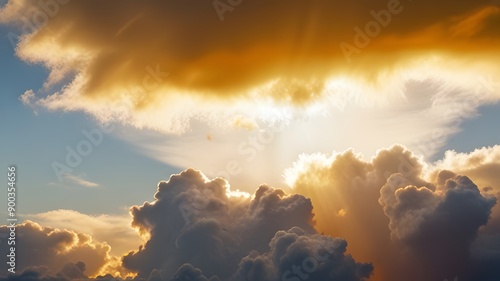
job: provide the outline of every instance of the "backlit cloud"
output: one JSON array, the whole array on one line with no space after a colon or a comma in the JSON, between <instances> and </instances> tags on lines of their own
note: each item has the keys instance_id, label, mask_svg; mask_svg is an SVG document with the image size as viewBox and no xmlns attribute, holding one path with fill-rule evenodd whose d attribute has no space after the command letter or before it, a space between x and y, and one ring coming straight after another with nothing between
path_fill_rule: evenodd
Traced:
<instances>
[{"instance_id":1,"label":"backlit cloud","mask_svg":"<svg viewBox=\"0 0 500 281\"><path fill-rule=\"evenodd\" d=\"M319 154L303 157L285 174L292 177L289 182L297 193L289 193L262 184L251 197L232 192L228 182L221 178L209 179L198 170L188 169L159 183L153 201L130 209L132 223L127 231L120 223L126 220L107 216L91 217L76 212L61 210L31 216L43 223L58 228L44 227L29 221L18 226L18 256L26 257L18 265L18 273L0 280L73 280L101 274L96 280L113 280L114 276L136 274L135 280L269 281L304 279L311 280L418 280L442 280L457 277L461 280L497 280L500 274L496 265L500 259L499 228L500 216L494 211L497 198L495 177L489 177L488 170L491 164L496 164L496 147L480 149L468 154L448 153L446 158L433 164L426 163L401 145L379 151L369 162L351 150L329 157ZM124 248L133 238L133 228L144 239L140 246L118 258L110 255L110 245L92 240L92 236ZM474 176L478 181L492 183L486 188L479 187L470 179L442 167L461 161L463 171L485 171ZM0 232L8 233L8 226L1 226ZM66 220L79 221L77 227Z\"/></svg>"},{"instance_id":2,"label":"backlit cloud","mask_svg":"<svg viewBox=\"0 0 500 281\"><path fill-rule=\"evenodd\" d=\"M15 246L16 250L15 254L17 258L15 261L16 272L20 272L24 269L35 266L36 267L42 266L53 272L57 272L69 262L75 263L83 262L85 266L85 273L89 276L97 275L106 264L111 261L111 256L109 255L110 245L93 241L90 235L69 230L47 227L43 227L36 223L30 221L26 221L16 226L16 242ZM0 247L2 253L8 253L9 247L7 243L1 243ZM9 233L9 226L0 226L0 233ZM7 254L0 257L1 264L6 264L9 258Z\"/></svg>"},{"instance_id":3,"label":"backlit cloud","mask_svg":"<svg viewBox=\"0 0 500 281\"><path fill-rule=\"evenodd\" d=\"M478 187L466 176L460 175L445 169L446 164L467 175L468 167L475 166L464 161L454 167L450 162L458 161L459 156L449 152L445 159L438 162L436 172L426 177L425 171L432 168L403 147L395 146L389 149L380 150L370 161L365 161L351 150L328 157L323 155L305 155L291 168L285 172L295 191L310 197L314 205L318 230L328 234L345 238L350 244L349 251L355 258L373 261L375 268L374 280L400 280L403 275L405 280L436 280L453 279L456 275L461 280L495 280L500 274L492 264L500 258L497 242L499 231L496 227L500 221L495 213L496 193L482 191L484 186ZM461 159L473 162L478 170L487 171L494 158L491 153L496 148L484 148L468 154L460 154ZM487 173L480 177L477 173L474 179L489 186L497 185Z\"/></svg>"},{"instance_id":4,"label":"backlit cloud","mask_svg":"<svg viewBox=\"0 0 500 281\"><path fill-rule=\"evenodd\" d=\"M373 269L371 265L356 262L353 258L345 254L347 243L341 238L333 238L318 234L313 227L312 201L298 194L288 195L282 190L269 187L264 185L258 188L252 199L241 197L228 197L226 191L228 182L220 178L209 180L199 171L189 169L180 174L171 176L167 182L160 182L154 201L130 208L133 219L132 225L148 236L149 240L137 251L131 252L123 258L123 265L130 270L138 272L140 277L147 277L156 272L165 280L179 275L196 276L193 280L205 280L211 277L223 280L281 280L282 275L310 274L313 280L322 280L326 276L337 276L347 280L364 280L369 277ZM313 259L318 250L323 260L315 260L315 265L298 274L295 265L303 266L305 258ZM173 280L192 280L175 277ZM262 269L262 263L267 267Z\"/></svg>"},{"instance_id":5,"label":"backlit cloud","mask_svg":"<svg viewBox=\"0 0 500 281\"><path fill-rule=\"evenodd\" d=\"M69 173L64 173L62 177L65 182L66 180L69 184L73 185L77 185L87 187L99 187L99 184L85 179L81 176L74 175Z\"/></svg>"}]
</instances>

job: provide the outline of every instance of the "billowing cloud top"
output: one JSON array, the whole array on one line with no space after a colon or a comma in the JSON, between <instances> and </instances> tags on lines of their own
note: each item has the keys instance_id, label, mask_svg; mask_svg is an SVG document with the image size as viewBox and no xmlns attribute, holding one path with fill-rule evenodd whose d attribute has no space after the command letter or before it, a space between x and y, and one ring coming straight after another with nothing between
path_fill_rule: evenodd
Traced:
<instances>
[{"instance_id":1,"label":"billowing cloud top","mask_svg":"<svg viewBox=\"0 0 500 281\"><path fill-rule=\"evenodd\" d=\"M78 264L78 271L82 277L85 270L88 275L97 275L106 263L111 262L112 258L109 254L110 248L108 244L93 241L90 235L69 230L46 227L43 227L36 223L28 221L16 226L15 230L17 235L15 244L0 243L0 248L3 253L8 253L1 256L0 259L3 265L11 261L8 257L10 246L16 246L14 265L18 272L22 269L33 267L51 269L55 272L59 270L62 273L67 272L63 275L74 279L74 274L68 274L68 262ZM9 234L10 230L9 226L0 226L0 234Z\"/></svg>"},{"instance_id":2,"label":"billowing cloud top","mask_svg":"<svg viewBox=\"0 0 500 281\"><path fill-rule=\"evenodd\" d=\"M365 161L351 150L328 157L322 155L302 156L286 174L296 191L311 198L317 218L317 229L331 235L344 237L350 244L350 251L354 257L373 261L375 266L375 280L408 280L453 280L456 276L460 280L497 280L500 276L500 272L491 265L500 260L499 228L500 216L497 202L500 192L500 181L492 175L491 168L498 166L498 146L480 149L468 154L448 153L444 160L438 161L436 165L429 165L401 146L394 146L389 149L380 150L370 161ZM488 188L479 187L466 176L456 174L444 167L454 168L459 172L470 173L478 183L488 184Z\"/></svg>"},{"instance_id":3,"label":"billowing cloud top","mask_svg":"<svg viewBox=\"0 0 500 281\"><path fill-rule=\"evenodd\" d=\"M500 7L490 1L404 1L394 0L360 1L227 1L117 1L30 1L8 1L0 12L1 22L19 26L19 34L9 34L11 41L17 45L17 54L24 60L44 64L51 72L41 91L27 91L23 96L23 102L52 109L83 110L103 120L122 120L137 126L154 128L169 132L183 132L187 117L219 119L206 113L223 112L234 117L244 102L259 107L264 103L302 105L336 93L338 89L332 86L331 80L340 77L392 84L399 83L391 78L393 70L430 64L451 70L462 69L471 73L480 69L483 74L498 70L499 61ZM228 101L233 103L230 113L225 106ZM204 101L204 108L195 107ZM189 114L186 109L196 111Z\"/></svg>"},{"instance_id":4,"label":"billowing cloud top","mask_svg":"<svg viewBox=\"0 0 500 281\"><path fill-rule=\"evenodd\" d=\"M140 277L150 276L155 271L164 279L187 280L196 268L200 275L228 280L281 280L283 275L290 279L299 274L305 274L315 280L323 280L324 276L337 276L347 280L363 280L369 277L373 269L371 265L355 262L346 252L347 243L342 239L329 237L316 233L313 227L312 201L300 195L287 195L284 191L266 186L260 186L252 199L237 197L228 197L226 193L228 183L220 178L209 180L197 170L189 169L177 175L173 175L168 182L160 182L154 202L132 207L133 225L149 236L148 242L137 251L130 253L123 258L123 265L130 270L138 272ZM304 267L298 274L296 266ZM178 275L185 275L183 279Z\"/></svg>"}]
</instances>

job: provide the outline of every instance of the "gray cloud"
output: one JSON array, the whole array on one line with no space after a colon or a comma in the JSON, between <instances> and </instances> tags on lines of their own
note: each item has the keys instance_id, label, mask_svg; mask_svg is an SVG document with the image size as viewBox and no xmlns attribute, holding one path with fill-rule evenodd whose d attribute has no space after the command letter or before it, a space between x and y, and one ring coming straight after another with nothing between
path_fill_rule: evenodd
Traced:
<instances>
[{"instance_id":1,"label":"gray cloud","mask_svg":"<svg viewBox=\"0 0 500 281\"><path fill-rule=\"evenodd\" d=\"M414 2L393 0L319 1L228 1L241 4L225 13L226 21L221 21L212 1L128 1L109 0L105 2L95 0L79 1L45 1L11 0L0 11L0 23L14 25L17 29L14 38L19 40L15 51L23 60L42 64L51 71L44 87L39 90L27 90L22 98L23 102L54 110L82 110L101 119L123 121L134 126L152 128L171 133L183 133L190 118L205 112L197 106L201 100L205 108L223 114L228 112L227 104L237 100L246 102L271 100L278 104L304 105L328 95L327 81L332 77L347 76L376 83L381 78L397 69L413 66L413 61L442 55L442 66L451 71L467 63L470 73L475 72L469 59L480 73L498 72L498 22L500 7L487 0L469 1L443 0L438 3L428 0ZM339 44L349 44L354 52L345 52ZM124 108L108 107L120 101ZM391 14L387 10L398 10Z\"/></svg>"},{"instance_id":2,"label":"gray cloud","mask_svg":"<svg viewBox=\"0 0 500 281\"><path fill-rule=\"evenodd\" d=\"M25 257L19 265L20 274L4 276L0 280L77 280L104 273L130 270L137 273L136 281L222 281L334 280L355 281L359 280L388 281L405 279L410 281L454 279L456 275L460 281L497 281L500 277L500 233L495 226L500 222L494 211L498 185L491 170L496 158L487 159L471 154L447 163L469 163L474 179L490 188L480 188L468 177L443 168L445 162L429 167L401 145L379 151L375 157L367 162L350 150L328 158L303 158L290 173L296 173L294 188L300 194L289 194L282 190L262 184L251 198L231 196L228 182L222 178L208 179L198 170L188 169L159 183L153 201L131 207L132 224L147 241L136 250L122 257L122 268L108 255L110 246L92 241L90 236L72 231L43 227L29 221L18 226L19 244L18 255ZM114 280L113 275L97 276L96 280ZM7 233L7 227L1 226L0 233ZM356 260L368 261L373 263L361 263Z\"/></svg>"},{"instance_id":3,"label":"gray cloud","mask_svg":"<svg viewBox=\"0 0 500 281\"><path fill-rule=\"evenodd\" d=\"M111 259L109 255L110 247L105 243L101 243L93 241L90 235L69 230L46 227L43 227L36 223L30 221L26 221L16 226L16 271L20 271L26 268L35 266L42 266L55 273L63 267L62 273L66 274L72 272L77 272L78 267L82 271L86 268L86 273L92 276L98 273ZM2 253L8 253L7 249L10 247L7 243L0 243L0 249ZM9 233L8 226L0 226L0 233ZM6 264L7 260L6 255L1 255L0 260L1 264ZM76 266L64 266L69 262L74 262ZM85 263L78 263L81 261Z\"/></svg>"},{"instance_id":4,"label":"gray cloud","mask_svg":"<svg viewBox=\"0 0 500 281\"><path fill-rule=\"evenodd\" d=\"M390 220L389 226L392 233L408 247L412 249L412 258L416 268L422 269L419 275L434 279L471 274L471 245L476 238L480 227L487 224L493 207L496 203L496 197L483 197L474 183L465 176L458 176L446 170L438 174L436 192L424 187L418 187L409 182L399 174L392 175L381 190L380 202Z\"/></svg>"},{"instance_id":5,"label":"gray cloud","mask_svg":"<svg viewBox=\"0 0 500 281\"><path fill-rule=\"evenodd\" d=\"M227 280L241 277L242 265L260 253L267 258L283 240L282 235L292 228L290 234L297 235L298 242L288 250L284 249L283 258L289 259L288 263L273 262L265 273L272 280L280 280L281 276L274 274L280 272L284 266L312 254L312 248L324 245L327 249L333 247L332 259L325 263L315 275L322 276L329 270L323 269L329 263L343 269L341 273L353 278L348 280L361 280L372 272L368 264L358 264L349 256L344 256L346 244L342 239L337 240L316 233L313 220L312 205L310 200L298 194L288 195L282 190L269 187L265 185L260 186L252 199L228 197L226 191L228 184L225 180L219 178L209 180L196 170L189 169L179 174L171 176L167 182L160 182L154 202L132 207L133 226L138 228L141 233L149 235L150 239L136 251L124 256L123 265L130 270L137 271L140 277L147 278L155 269L165 281L174 276L174 280L204 280L211 276ZM356 279L356 270L365 266L365 274ZM196 276L196 279L181 279L187 276Z\"/></svg>"}]
</instances>

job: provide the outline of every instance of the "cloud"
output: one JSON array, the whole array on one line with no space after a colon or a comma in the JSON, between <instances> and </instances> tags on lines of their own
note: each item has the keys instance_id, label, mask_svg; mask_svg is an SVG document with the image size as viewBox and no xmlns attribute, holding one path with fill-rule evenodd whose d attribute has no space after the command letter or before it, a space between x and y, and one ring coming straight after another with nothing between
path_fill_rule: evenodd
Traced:
<instances>
[{"instance_id":1,"label":"cloud","mask_svg":"<svg viewBox=\"0 0 500 281\"><path fill-rule=\"evenodd\" d=\"M325 247L332 250L330 259L326 262L332 270L338 267L340 272L352 280L361 280L370 275L372 270L369 264L356 263L350 256L344 255L347 244L342 239L331 239L317 233L314 228L312 205L310 200L298 194L288 195L284 191L263 185L259 187L252 198L228 196L229 183L220 177L209 181L200 171L189 169L177 175L172 175L168 181L160 182L153 202L146 202L141 206L132 206L133 225L142 234L149 237L148 241L137 250L123 257L123 264L127 269L138 272L138 277L145 278L153 274L167 280L206 280L210 278L218 278L222 280L239 280L243 271L249 268L241 264L260 253L268 259L273 251L278 251L278 245L286 240L282 235L287 231L298 240L287 248L280 248L290 259L284 263L276 261L269 265L269 272L264 274L273 280L281 280L279 273L283 266L302 261L308 254L312 254L315 247ZM324 266L315 276L322 276L330 271Z\"/></svg>"},{"instance_id":2,"label":"cloud","mask_svg":"<svg viewBox=\"0 0 500 281\"><path fill-rule=\"evenodd\" d=\"M262 184L251 197L233 193L228 182L221 178L209 179L200 171L188 169L159 183L153 200L130 209L133 230L124 228L125 218L108 216L91 217L73 211L61 210L30 216L51 227L27 221L18 226L17 254L20 258L16 275L4 275L0 280L77 280L92 276L97 280L114 280L113 276L137 274L135 281L171 280L228 281L327 280L407 280L412 281L453 279L456 275L460 281L498 280L500 273L497 265L500 260L500 232L496 226L500 220L495 211L498 198L496 177L489 171L496 162L497 146L460 154L449 152L445 158L435 163L426 163L404 147L398 145L380 150L369 162L351 150L329 156L320 154L304 155L286 173L295 193L290 193ZM129 245L125 240L132 240L134 228L144 240L139 247L119 257L110 255L110 246L103 241L113 241L113 245ZM488 183L491 188L480 188L471 178L443 168L447 166L463 172L472 171L477 182ZM8 233L8 226L1 226L0 233ZM78 220L78 226L71 225Z\"/></svg>"},{"instance_id":3,"label":"cloud","mask_svg":"<svg viewBox=\"0 0 500 281\"><path fill-rule=\"evenodd\" d=\"M59 186L63 187L65 186L69 186L76 187L74 186L82 187L95 188L100 186L99 184L85 179L83 175L75 175L68 173L62 173L61 176L61 181L59 182L50 182L49 185L54 186Z\"/></svg>"},{"instance_id":4,"label":"cloud","mask_svg":"<svg viewBox=\"0 0 500 281\"><path fill-rule=\"evenodd\" d=\"M435 177L445 166L461 174L465 174L481 187L481 192L486 195L495 196L500 201L500 178L498 174L500 167L500 146L496 146L479 148L469 153L458 153L454 151L449 151L445 153L445 157L430 167L428 172L430 177ZM480 228L478 237L473 243L471 254L474 264L473 266L477 275L475 276L470 276L470 279L476 278L478 280L495 280L500 278L500 272L495 265L500 262L500 204L497 203L493 208L490 220L488 224Z\"/></svg>"},{"instance_id":5,"label":"cloud","mask_svg":"<svg viewBox=\"0 0 500 281\"><path fill-rule=\"evenodd\" d=\"M350 244L349 251L355 258L373 261L375 268L374 280L436 280L453 279L456 275L461 280L495 280L500 274L492 264L500 258L496 241L500 232L494 229L483 231L498 222L494 215L490 218L497 199L490 194L483 192L467 177L444 169L446 160L440 161L435 164L425 163L402 146L395 146L381 150L369 161L363 160L361 155L357 155L351 150L329 156L321 155L303 155L286 173L295 191L312 199L318 230L330 235L344 237ZM474 152L463 156L482 167L487 171L491 157L489 161L477 156L488 154ZM493 177L476 177L480 182L494 184ZM462 161L457 170L466 174L468 165ZM428 173L434 165L439 166L436 173ZM492 150L484 147L483 152Z\"/></svg>"},{"instance_id":6,"label":"cloud","mask_svg":"<svg viewBox=\"0 0 500 281\"><path fill-rule=\"evenodd\" d=\"M237 276L236 280L253 281L292 280L365 280L369 278L373 270L372 264L364 264L356 262L350 255L345 255L347 244L345 240L318 234L308 235L301 228L295 227L287 231L278 231L269 244L270 248L269 252L260 255L254 252L242 259L238 267Z\"/></svg>"},{"instance_id":7,"label":"cloud","mask_svg":"<svg viewBox=\"0 0 500 281\"><path fill-rule=\"evenodd\" d=\"M85 263L81 262L77 262L76 264L70 263L65 264L61 269L59 272L63 275L73 280L76 279L83 279L88 278L82 273L85 271L86 267Z\"/></svg>"},{"instance_id":8,"label":"cloud","mask_svg":"<svg viewBox=\"0 0 500 281\"><path fill-rule=\"evenodd\" d=\"M500 169L500 145L494 145L496 146L479 148L469 153L458 153L454 151L447 151L444 158L438 161L428 168L427 172L429 177L436 177L440 170L447 169L453 170L456 173L466 175L480 187L482 193L494 196L500 201L500 176L498 172ZM496 204L492 211L492 220L487 226L481 229L482 232L491 234L494 233L500 233L500 204Z\"/></svg>"},{"instance_id":9,"label":"cloud","mask_svg":"<svg viewBox=\"0 0 500 281\"><path fill-rule=\"evenodd\" d=\"M481 115L480 106L492 102L488 98L488 85L492 80L483 81L478 78L471 88L464 89L454 84L430 79L426 80L411 80L404 84L404 89L384 102L366 106L354 105L355 101L346 101L343 109L322 110L322 106L333 106L341 101L331 101L315 107L309 115L308 110L304 110L305 116L296 116L288 110L279 111L282 119L271 123L257 122L257 128L250 131L209 128L199 123L193 125L192 130L181 137L166 137L162 134L144 134L140 131L131 129L120 137L136 146L147 156L167 164L182 168L195 167L211 177L222 176L249 193L264 179L269 185L283 187L281 172L302 153L331 153L332 147L339 151L352 148L368 157L375 155L378 149L397 143L403 144L415 154L424 156L427 160L434 159L450 137L461 131L463 121ZM360 88L356 93L366 93L374 90ZM370 141L366 141L366 136L370 136ZM381 92L378 97L385 96ZM206 156L199 157L200 153Z\"/></svg>"},{"instance_id":10,"label":"cloud","mask_svg":"<svg viewBox=\"0 0 500 281\"><path fill-rule=\"evenodd\" d=\"M16 226L16 242L15 246L16 250L16 272L33 266L37 267L42 266L53 272L56 272L63 268L63 272L74 271L72 268L62 267L69 262L74 262L83 272L82 261L85 265L86 273L90 276L98 275L99 271L112 259L109 254L110 246L105 243L101 243L93 241L90 235L69 230L47 227L43 227L36 223L30 221L26 221ZM7 243L1 243L0 247L3 253L7 253L8 246ZM0 233L9 233L9 226L0 226ZM6 255L1 255L0 260L5 265L7 261Z\"/></svg>"},{"instance_id":11,"label":"cloud","mask_svg":"<svg viewBox=\"0 0 500 281\"><path fill-rule=\"evenodd\" d=\"M98 183L92 182L87 180L80 176L73 175L73 174L66 173L63 175L63 179L71 183L86 187L98 187L99 185Z\"/></svg>"},{"instance_id":12,"label":"cloud","mask_svg":"<svg viewBox=\"0 0 500 281\"><path fill-rule=\"evenodd\" d=\"M500 7L488 1L443 1L437 4L428 0L412 3L389 0L344 2L323 0L313 2L295 1L247 1L225 13L223 23L212 1L140 1L105 1L62 1L36 2L24 0L8 2L0 11L1 23L14 25L20 40L16 48L17 55L25 61L43 64L51 71L42 89L33 91L28 89L21 99L26 103L51 110L84 111L103 121L119 121L141 128L149 128L168 133L185 133L191 120L234 126L234 119L241 114L252 121L240 124L247 128L269 107L317 105L357 100L364 104L374 101L381 102L398 95L401 85L414 79L435 79L473 89L469 81L479 76L498 72L499 53L498 22ZM335 83L346 78L354 84L374 84L380 91L362 92L360 100L358 94L345 94L345 90L336 88ZM485 94L489 99L498 98L497 94ZM86 21L91 15L93 23Z\"/></svg>"},{"instance_id":13,"label":"cloud","mask_svg":"<svg viewBox=\"0 0 500 281\"><path fill-rule=\"evenodd\" d=\"M221 280L214 276L209 279L208 279L203 275L201 270L192 266L193 265L187 264L183 264L175 274L172 279L169 280L174 281L216 281Z\"/></svg>"},{"instance_id":14,"label":"cloud","mask_svg":"<svg viewBox=\"0 0 500 281\"><path fill-rule=\"evenodd\" d=\"M381 190L381 196L379 200L390 220L389 226L392 234L411 248L419 265L424 265L424 274L438 278L455 275L460 276L466 274L475 275L469 272L471 263L470 256L470 248L477 235L480 227L486 225L490 217L491 210L496 203L496 197L483 197L474 183L465 176L458 176L444 169L438 176L436 190L433 191L426 187L418 187L409 182L400 174L394 174L389 178L387 183Z\"/></svg>"},{"instance_id":15,"label":"cloud","mask_svg":"<svg viewBox=\"0 0 500 281\"><path fill-rule=\"evenodd\" d=\"M14 274L10 274L4 277L0 276L0 281L67 281L88 280L87 276L83 275L83 271L85 271L85 263L81 262L75 263L77 264L69 263L65 264L59 271L54 274L47 267L41 266L37 266L29 267L23 270L19 273Z\"/></svg>"},{"instance_id":16,"label":"cloud","mask_svg":"<svg viewBox=\"0 0 500 281\"><path fill-rule=\"evenodd\" d=\"M121 255L137 247L142 241L135 230L130 227L130 216L126 215L122 216L114 215L100 215L94 216L83 214L73 210L64 210L60 209L47 212L22 216L25 218L36 222L44 226L55 228L72 230L81 233L86 233L90 235L96 240L102 242L106 242L111 247L110 254L116 256Z\"/></svg>"},{"instance_id":17,"label":"cloud","mask_svg":"<svg viewBox=\"0 0 500 281\"><path fill-rule=\"evenodd\" d=\"M440 170L445 169L449 169L458 173L467 175L476 182L480 182L480 186L490 186L495 190L500 191L500 175L496 172L500 167L500 145L496 145L491 147L484 147L476 149L469 153L461 153L451 150L446 152L443 159L436 162L429 168L429 172L433 177Z\"/></svg>"}]
</instances>

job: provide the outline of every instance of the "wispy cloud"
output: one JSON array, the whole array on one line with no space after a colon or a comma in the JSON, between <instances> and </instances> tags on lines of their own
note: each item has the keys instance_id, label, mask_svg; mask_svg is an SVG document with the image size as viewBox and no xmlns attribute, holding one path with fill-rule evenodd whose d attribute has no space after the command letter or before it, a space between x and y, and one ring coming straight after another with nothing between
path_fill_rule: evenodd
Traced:
<instances>
[{"instance_id":1,"label":"wispy cloud","mask_svg":"<svg viewBox=\"0 0 500 281\"><path fill-rule=\"evenodd\" d=\"M72 174L67 173L63 175L64 179L72 183L87 187L98 187L99 185L98 183L92 182L85 179L81 176L77 176Z\"/></svg>"},{"instance_id":2,"label":"wispy cloud","mask_svg":"<svg viewBox=\"0 0 500 281\"><path fill-rule=\"evenodd\" d=\"M92 188L97 187L101 186L97 183L88 180L83 177L85 176L79 175L74 175L69 173L65 173L62 177L63 179L63 183L59 183L51 182L50 185L56 186L60 186L65 184L75 185Z\"/></svg>"}]
</instances>

